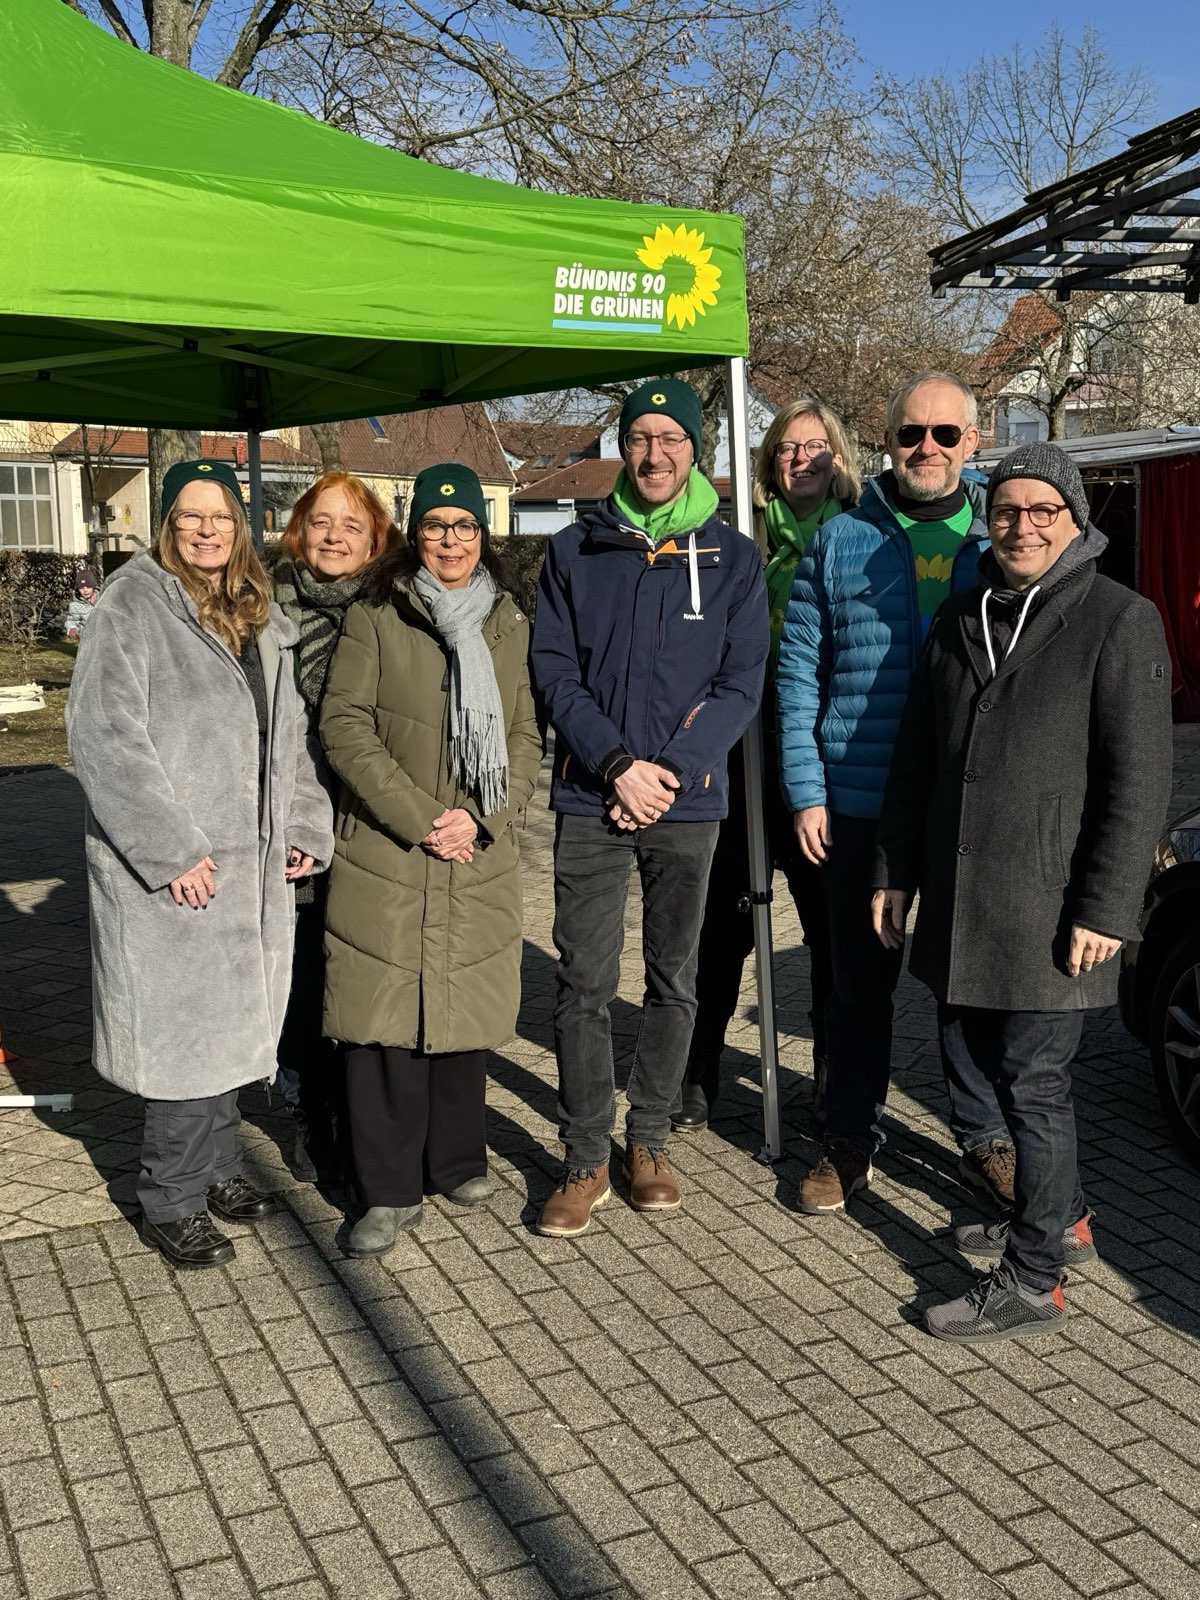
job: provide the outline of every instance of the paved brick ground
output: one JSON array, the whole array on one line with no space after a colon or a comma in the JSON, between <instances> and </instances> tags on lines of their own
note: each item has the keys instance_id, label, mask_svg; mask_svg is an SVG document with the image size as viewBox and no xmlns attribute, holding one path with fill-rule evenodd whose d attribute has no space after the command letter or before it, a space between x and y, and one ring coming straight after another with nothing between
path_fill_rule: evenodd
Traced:
<instances>
[{"instance_id":1,"label":"paved brick ground","mask_svg":"<svg viewBox=\"0 0 1200 1600\"><path fill-rule=\"evenodd\" d=\"M539 1241L528 1227L555 1171L547 818L535 818L528 846L526 988L520 1035L496 1061L489 1108L496 1199L475 1214L431 1204L421 1228L382 1262L349 1262L339 1254L340 1213L288 1176L279 1153L280 1121L257 1090L246 1094L250 1170L286 1202L270 1224L237 1232L238 1260L230 1270L178 1276L141 1247L130 1222L138 1110L89 1071L88 953L77 786L59 772L0 779L0 1016L17 1086L75 1090L72 1115L0 1114L0 1600L87 1596L221 1600L250 1596L524 1600L552 1596L957 1600L1080 1596L1194 1598L1200 1550L1200 1274L1194 1264L1200 1180L1171 1147L1142 1057L1109 1014L1089 1027L1077 1081L1083 1159L1103 1256L1070 1286L1075 1313L1060 1336L973 1353L934 1343L914 1323L926 1302L969 1281L945 1236L952 1219L970 1214L947 1139L928 997L906 981L899 1002L896 1087L877 1189L847 1218L805 1220L788 1207L811 1144L806 962L786 910L778 925L786 1161L773 1171L752 1159L761 1139L751 988L736 1027L723 1120L673 1149L687 1189L683 1213L657 1222L614 1202L579 1242ZM619 1055L628 1060L636 996L636 930L631 930L627 983L614 1017ZM1180 801L1200 796L1200 739L1185 737L1176 762Z\"/></svg>"}]
</instances>

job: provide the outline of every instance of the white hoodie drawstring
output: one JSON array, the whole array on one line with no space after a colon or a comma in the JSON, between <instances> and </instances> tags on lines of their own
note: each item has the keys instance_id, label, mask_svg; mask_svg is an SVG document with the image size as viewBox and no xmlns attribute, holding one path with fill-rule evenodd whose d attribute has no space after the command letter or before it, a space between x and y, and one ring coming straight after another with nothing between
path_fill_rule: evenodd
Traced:
<instances>
[{"instance_id":1,"label":"white hoodie drawstring","mask_svg":"<svg viewBox=\"0 0 1200 1600\"><path fill-rule=\"evenodd\" d=\"M690 596L693 616L700 617L700 596L699 573L697 556L696 535L694 530L689 536L688 555L688 561Z\"/></svg>"},{"instance_id":2,"label":"white hoodie drawstring","mask_svg":"<svg viewBox=\"0 0 1200 1600\"><path fill-rule=\"evenodd\" d=\"M990 666L992 679L996 676L998 666L991 638L988 616L988 603L994 589L989 587L983 594L981 610L984 638ZM1007 660L1008 655L1012 653L1022 631L1032 602L1041 587L1035 584L1030 589L1024 601L1013 633L1005 650L1003 660Z\"/></svg>"}]
</instances>

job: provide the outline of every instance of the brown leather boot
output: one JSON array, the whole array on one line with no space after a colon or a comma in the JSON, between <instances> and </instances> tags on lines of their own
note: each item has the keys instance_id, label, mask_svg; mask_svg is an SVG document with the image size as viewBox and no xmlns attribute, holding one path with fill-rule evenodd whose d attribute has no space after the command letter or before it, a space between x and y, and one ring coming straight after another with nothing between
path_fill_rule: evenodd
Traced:
<instances>
[{"instance_id":1,"label":"brown leather boot","mask_svg":"<svg viewBox=\"0 0 1200 1600\"><path fill-rule=\"evenodd\" d=\"M630 1204L637 1211L668 1211L680 1208L681 1198L679 1187L664 1148L653 1149L639 1143L631 1143L627 1148L624 1164L624 1172L630 1183Z\"/></svg>"},{"instance_id":2,"label":"brown leather boot","mask_svg":"<svg viewBox=\"0 0 1200 1600\"><path fill-rule=\"evenodd\" d=\"M539 1234L552 1237L573 1237L583 1233L588 1228L593 1210L607 1202L611 1194L608 1166L604 1164L593 1169L565 1166L559 1183L544 1204L535 1226Z\"/></svg>"}]
</instances>

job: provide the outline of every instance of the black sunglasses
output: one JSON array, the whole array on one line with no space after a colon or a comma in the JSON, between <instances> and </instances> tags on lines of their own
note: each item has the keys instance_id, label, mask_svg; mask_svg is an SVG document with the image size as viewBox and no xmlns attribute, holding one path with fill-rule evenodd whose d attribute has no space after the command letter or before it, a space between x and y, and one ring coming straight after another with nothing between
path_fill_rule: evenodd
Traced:
<instances>
[{"instance_id":1,"label":"black sunglasses","mask_svg":"<svg viewBox=\"0 0 1200 1600\"><path fill-rule=\"evenodd\" d=\"M923 442L926 433L930 433L937 444L951 449L960 442L964 430L957 425L949 424L939 424L929 427L917 424L905 424L896 428L896 437L899 444L908 449Z\"/></svg>"}]
</instances>

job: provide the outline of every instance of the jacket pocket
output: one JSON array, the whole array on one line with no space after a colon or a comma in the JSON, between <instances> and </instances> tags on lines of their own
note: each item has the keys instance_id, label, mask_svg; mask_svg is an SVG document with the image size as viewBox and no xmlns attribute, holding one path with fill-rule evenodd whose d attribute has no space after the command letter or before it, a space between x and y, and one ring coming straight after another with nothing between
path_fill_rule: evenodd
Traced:
<instances>
[{"instance_id":1,"label":"jacket pocket","mask_svg":"<svg viewBox=\"0 0 1200 1600\"><path fill-rule=\"evenodd\" d=\"M1040 869L1044 883L1050 887L1060 888L1066 885L1068 878L1062 843L1062 800L1060 795L1039 796L1038 805L1038 848Z\"/></svg>"},{"instance_id":2,"label":"jacket pocket","mask_svg":"<svg viewBox=\"0 0 1200 1600\"><path fill-rule=\"evenodd\" d=\"M357 796L351 796L348 802L345 813L338 826L338 837L343 842L348 842L353 837L361 810L361 802Z\"/></svg>"}]
</instances>

